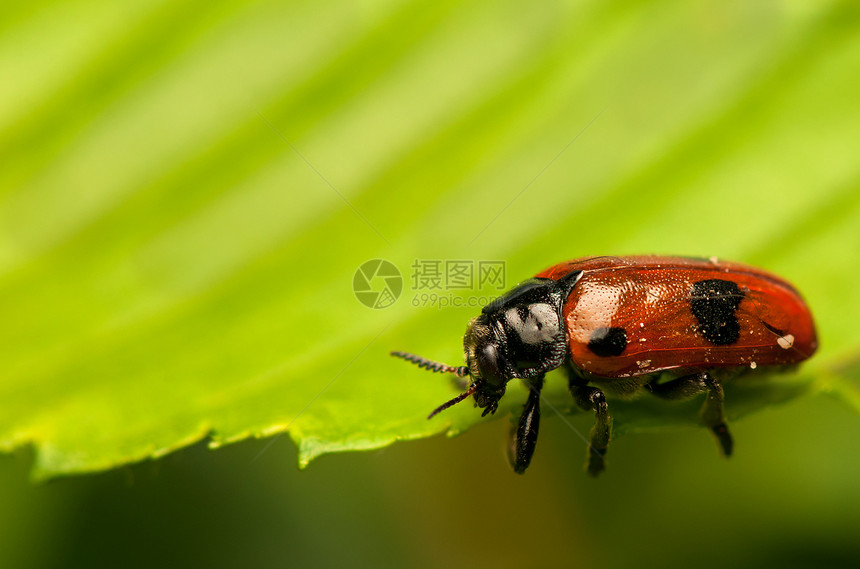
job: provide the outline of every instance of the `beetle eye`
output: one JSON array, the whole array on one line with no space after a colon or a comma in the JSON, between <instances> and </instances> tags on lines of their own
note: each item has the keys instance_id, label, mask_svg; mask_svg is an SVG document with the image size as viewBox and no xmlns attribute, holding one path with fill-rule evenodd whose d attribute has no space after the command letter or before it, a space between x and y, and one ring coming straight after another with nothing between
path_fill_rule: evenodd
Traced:
<instances>
[{"instance_id":1,"label":"beetle eye","mask_svg":"<svg viewBox=\"0 0 860 569\"><path fill-rule=\"evenodd\" d=\"M489 383L496 384L504 384L506 380L502 371L503 364L499 355L495 344L487 343L480 350L478 356L478 361L482 378Z\"/></svg>"}]
</instances>

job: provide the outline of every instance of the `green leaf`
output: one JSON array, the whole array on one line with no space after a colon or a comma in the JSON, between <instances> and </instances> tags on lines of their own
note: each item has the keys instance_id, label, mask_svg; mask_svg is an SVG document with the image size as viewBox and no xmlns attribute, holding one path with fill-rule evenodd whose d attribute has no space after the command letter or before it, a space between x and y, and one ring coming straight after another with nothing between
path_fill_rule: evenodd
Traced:
<instances>
[{"instance_id":1,"label":"green leaf","mask_svg":"<svg viewBox=\"0 0 860 569\"><path fill-rule=\"evenodd\" d=\"M818 391L827 394L844 403L856 413L860 414L860 362L856 353L851 356L822 371L813 385Z\"/></svg>"},{"instance_id":2,"label":"green leaf","mask_svg":"<svg viewBox=\"0 0 860 569\"><path fill-rule=\"evenodd\" d=\"M158 456L209 436L212 446L286 432L298 443L302 465L325 452L367 449L444 432L459 433L486 419L465 403L427 422L427 413L457 392L449 381L387 357L398 348L457 365L464 326L495 288L431 291L412 282L414 260L505 260L508 286L560 260L590 254L656 253L723 257L761 265L790 279L803 291L817 318L822 349L798 376L729 385L726 398L732 418L806 392L831 389L857 410L856 385L822 379L859 348L854 316L860 313L860 168L855 155L860 142L860 20L856 3L706 3L558 2L525 12L517 2L365 2L353 4L221 0L217 2L46 2L15 5L0 23L0 267L0 449L34 445L36 477L91 471ZM696 424L697 401L673 406L642 398L612 403L618 432ZM352 289L357 268L370 258L391 260L404 277L402 294L393 306L375 310L360 304ZM550 376L546 400L563 414L571 410L562 378ZM498 418L521 407L525 391L517 385L504 400ZM434 291L450 306L422 306Z\"/></svg>"}]
</instances>

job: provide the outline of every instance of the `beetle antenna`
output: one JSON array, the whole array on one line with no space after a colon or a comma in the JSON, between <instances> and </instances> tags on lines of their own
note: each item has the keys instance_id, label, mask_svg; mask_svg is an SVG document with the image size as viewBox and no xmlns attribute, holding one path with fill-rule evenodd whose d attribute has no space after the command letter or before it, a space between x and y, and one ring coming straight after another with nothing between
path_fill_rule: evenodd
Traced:
<instances>
[{"instance_id":1,"label":"beetle antenna","mask_svg":"<svg viewBox=\"0 0 860 569\"><path fill-rule=\"evenodd\" d=\"M437 414L446 409L462 401L474 393L477 389L478 385L477 383L473 383L468 390L462 393L445 403L435 409L427 418L430 419Z\"/></svg>"},{"instance_id":2,"label":"beetle antenna","mask_svg":"<svg viewBox=\"0 0 860 569\"><path fill-rule=\"evenodd\" d=\"M410 353L399 351L392 351L390 355L404 359L432 372L445 373L452 373L461 378L469 375L469 368L466 366L452 366L443 363L432 361Z\"/></svg>"}]
</instances>

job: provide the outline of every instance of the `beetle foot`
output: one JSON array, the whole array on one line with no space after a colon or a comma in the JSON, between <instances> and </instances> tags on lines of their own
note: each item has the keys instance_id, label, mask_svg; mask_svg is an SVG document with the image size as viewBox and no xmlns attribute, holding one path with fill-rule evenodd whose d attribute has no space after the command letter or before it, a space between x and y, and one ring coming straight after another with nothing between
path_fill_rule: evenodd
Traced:
<instances>
[{"instance_id":1,"label":"beetle foot","mask_svg":"<svg viewBox=\"0 0 860 569\"><path fill-rule=\"evenodd\" d=\"M605 448L599 449L589 445L589 453L586 468L589 475L596 477L605 470L606 466L605 456L607 449Z\"/></svg>"},{"instance_id":2,"label":"beetle foot","mask_svg":"<svg viewBox=\"0 0 860 569\"><path fill-rule=\"evenodd\" d=\"M728 429L727 425L724 422L711 428L712 431L716 439L722 453L727 458L731 456L733 451L733 439Z\"/></svg>"}]
</instances>

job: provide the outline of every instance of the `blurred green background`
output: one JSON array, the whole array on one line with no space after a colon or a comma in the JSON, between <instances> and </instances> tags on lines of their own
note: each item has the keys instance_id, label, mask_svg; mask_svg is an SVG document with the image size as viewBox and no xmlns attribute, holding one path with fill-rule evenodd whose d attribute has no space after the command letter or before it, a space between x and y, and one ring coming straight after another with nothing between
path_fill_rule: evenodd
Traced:
<instances>
[{"instance_id":1,"label":"blurred green background","mask_svg":"<svg viewBox=\"0 0 860 569\"><path fill-rule=\"evenodd\" d=\"M0 445L0 567L200 566L491 566L842 567L860 562L859 336L860 280L860 5L853 1L671 2L335 2L82 0L4 4L0 24ZM458 364L463 329L476 308L417 306L409 272L414 259L505 260L509 286L558 261L584 255L639 253L714 255L765 267L793 281L816 314L822 349L795 379L806 395L790 399L788 388L744 406L742 388L726 389L737 455L725 462L689 411L686 430L636 404L614 406L626 433L612 442L607 473L595 481L581 471L586 445L566 423L545 412L537 454L526 476L515 476L503 462L507 412L521 407L524 391L512 388L495 420L484 420L466 403L429 422L425 414L454 393L451 383L386 356L396 348ZM352 295L356 267L375 257L391 260L405 276L403 296L390 308L369 310ZM564 411L571 405L560 377L548 377L547 399ZM323 456L300 472L295 466L332 450L383 449ZM591 417L577 413L565 419L586 434ZM452 292L463 300L493 290ZM791 401L761 409L767 399Z\"/></svg>"}]
</instances>

